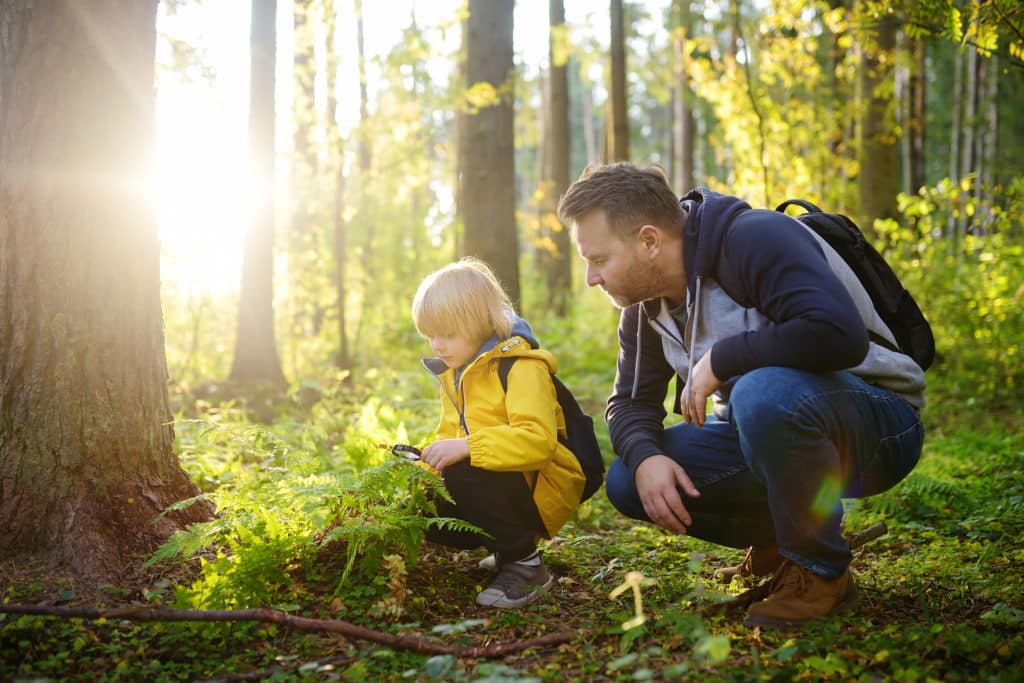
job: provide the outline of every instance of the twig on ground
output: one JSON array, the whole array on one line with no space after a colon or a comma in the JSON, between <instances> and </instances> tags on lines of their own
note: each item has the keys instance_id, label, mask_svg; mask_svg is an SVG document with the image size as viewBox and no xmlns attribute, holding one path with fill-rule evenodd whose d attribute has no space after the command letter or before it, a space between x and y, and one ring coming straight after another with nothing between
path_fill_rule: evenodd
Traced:
<instances>
[{"instance_id":1,"label":"twig on ground","mask_svg":"<svg viewBox=\"0 0 1024 683\"><path fill-rule=\"evenodd\" d=\"M730 599L704 607L701 611L701 615L707 617L731 613L745 609L755 602L765 599L769 593L771 581L770 579ZM859 547L886 534L888 530L884 522L880 522L862 531L851 534L846 537L847 542L851 550Z\"/></svg>"},{"instance_id":2,"label":"twig on ground","mask_svg":"<svg viewBox=\"0 0 1024 683\"><path fill-rule=\"evenodd\" d=\"M256 621L276 624L308 632L332 632L351 639L365 640L395 648L411 650L427 654L451 654L461 658L495 658L527 649L552 646L570 641L576 634L563 632L501 644L478 646L446 645L417 635L396 635L363 627L341 620L315 619L291 615L277 609L259 608L243 610L191 610L147 607L143 606L111 609L56 607L37 605L0 605L0 613L91 619L120 619L134 621Z\"/></svg>"}]
</instances>

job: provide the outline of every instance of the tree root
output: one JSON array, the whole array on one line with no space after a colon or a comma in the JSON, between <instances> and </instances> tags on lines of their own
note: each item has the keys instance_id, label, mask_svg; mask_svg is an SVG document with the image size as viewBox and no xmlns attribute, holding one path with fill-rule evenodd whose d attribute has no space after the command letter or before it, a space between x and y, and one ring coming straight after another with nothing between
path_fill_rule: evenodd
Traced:
<instances>
[{"instance_id":1,"label":"tree root","mask_svg":"<svg viewBox=\"0 0 1024 683\"><path fill-rule=\"evenodd\" d=\"M0 605L0 613L90 619L119 619L133 621L196 621L213 622L256 621L281 625L307 632L332 632L350 639L364 640L399 649L404 649L427 654L449 654L462 658L496 658L531 648L549 647L570 641L575 634L567 632L554 633L534 638L484 646L447 645L419 636L390 634L340 620L315 619L291 615L279 610L268 608L258 608L242 610L190 610L140 606L108 609L56 607L40 605Z\"/></svg>"},{"instance_id":2,"label":"tree root","mask_svg":"<svg viewBox=\"0 0 1024 683\"><path fill-rule=\"evenodd\" d=\"M755 602L763 600L769 595L771 580L768 580L730 599L704 607L700 612L703 617L710 617L734 613L745 609ZM859 547L886 534L888 530L884 522L880 522L862 531L851 534L846 537L847 542L851 550Z\"/></svg>"}]
</instances>

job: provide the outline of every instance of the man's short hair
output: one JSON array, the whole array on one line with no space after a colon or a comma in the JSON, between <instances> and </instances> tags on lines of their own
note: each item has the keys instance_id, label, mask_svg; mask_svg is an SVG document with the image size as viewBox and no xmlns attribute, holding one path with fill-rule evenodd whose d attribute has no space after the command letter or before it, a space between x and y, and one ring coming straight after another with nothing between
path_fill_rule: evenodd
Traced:
<instances>
[{"instance_id":1,"label":"man's short hair","mask_svg":"<svg viewBox=\"0 0 1024 683\"><path fill-rule=\"evenodd\" d=\"M642 167L626 162L588 166L562 197L558 206L558 215L563 224L573 226L585 214L596 209L603 210L611 230L620 238L625 238L644 224L651 224L673 234L681 234L685 223L684 216L677 197L670 187L663 169L654 165Z\"/></svg>"},{"instance_id":2,"label":"man's short hair","mask_svg":"<svg viewBox=\"0 0 1024 683\"><path fill-rule=\"evenodd\" d=\"M419 333L424 337L460 335L481 345L494 334L503 340L511 335L512 323L507 314L513 312L512 304L496 277L486 263L470 256L433 272L422 281L415 295L412 306L413 321Z\"/></svg>"}]
</instances>

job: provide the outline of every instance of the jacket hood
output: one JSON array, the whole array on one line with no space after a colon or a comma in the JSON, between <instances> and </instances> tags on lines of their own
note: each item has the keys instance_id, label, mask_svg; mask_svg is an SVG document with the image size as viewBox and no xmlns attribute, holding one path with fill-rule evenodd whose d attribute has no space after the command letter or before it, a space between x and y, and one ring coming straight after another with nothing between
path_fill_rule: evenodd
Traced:
<instances>
[{"instance_id":1,"label":"jacket hood","mask_svg":"<svg viewBox=\"0 0 1024 683\"><path fill-rule=\"evenodd\" d=\"M501 339L496 335L492 335L480 348L474 357L467 363L467 367L483 356L492 355L498 355L511 357L530 356L545 360L548 364L552 373L556 370L554 358L549 352L540 349L540 344L526 320L512 313L506 313L513 324L509 338ZM439 358L424 358L421 363L430 373L438 376L450 368Z\"/></svg>"},{"instance_id":2,"label":"jacket hood","mask_svg":"<svg viewBox=\"0 0 1024 683\"><path fill-rule=\"evenodd\" d=\"M690 292L694 291L696 280L715 273L722 242L729 226L739 214L751 208L747 202L735 197L718 193L705 188L696 188L685 195L679 202L689 211L684 236L684 261L687 279L687 288Z\"/></svg>"}]
</instances>

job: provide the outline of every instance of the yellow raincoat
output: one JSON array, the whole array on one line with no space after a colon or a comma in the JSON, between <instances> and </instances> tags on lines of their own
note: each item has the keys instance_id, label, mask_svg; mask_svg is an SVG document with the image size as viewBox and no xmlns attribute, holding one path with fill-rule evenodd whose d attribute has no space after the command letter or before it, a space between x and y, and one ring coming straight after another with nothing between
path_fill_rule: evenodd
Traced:
<instances>
[{"instance_id":1,"label":"yellow raincoat","mask_svg":"<svg viewBox=\"0 0 1024 683\"><path fill-rule=\"evenodd\" d=\"M437 439L467 437L471 466L494 471L518 471L523 473L533 491L533 498L549 537L553 536L572 515L580 503L585 478L578 460L557 438L557 434L565 435L565 420L550 376L557 368L554 358L547 350L532 348L527 340L519 336L513 336L480 354L466 366L456 384L455 369L443 368L439 359L425 361L424 365L440 380L442 409ZM518 359L512 366L507 379L508 392L503 391L498 373L499 359L512 356Z\"/></svg>"}]
</instances>

